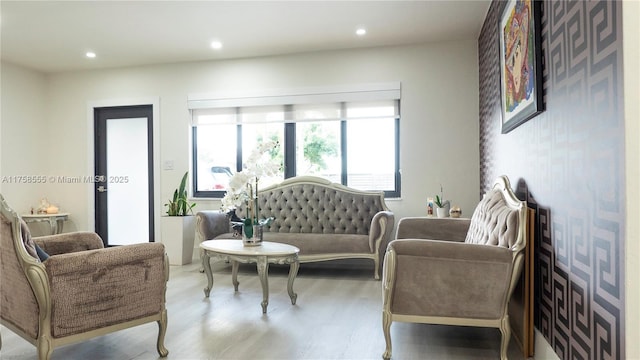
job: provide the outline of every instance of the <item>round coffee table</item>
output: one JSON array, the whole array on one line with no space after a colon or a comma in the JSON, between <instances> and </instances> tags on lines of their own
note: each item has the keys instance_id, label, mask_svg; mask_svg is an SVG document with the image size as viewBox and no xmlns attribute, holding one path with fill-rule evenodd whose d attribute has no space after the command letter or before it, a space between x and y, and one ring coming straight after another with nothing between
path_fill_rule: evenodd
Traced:
<instances>
[{"instance_id":1,"label":"round coffee table","mask_svg":"<svg viewBox=\"0 0 640 360\"><path fill-rule=\"evenodd\" d=\"M213 284L213 278L210 261L211 258L231 261L232 265L232 280L234 285L235 291L238 291L238 286L237 275L239 263L256 263L258 273L262 287L263 292L262 311L266 313L268 302L269 291L268 282L268 264L290 264L287 289L293 306L296 303L297 295L293 290L293 283L297 274L299 266L298 256L299 250L297 247L286 244L271 242L264 242L259 246L244 246L241 240L208 240L200 243L200 248L203 249L202 260L204 271L207 276L208 282L207 286L204 290L205 296L209 297Z\"/></svg>"}]
</instances>

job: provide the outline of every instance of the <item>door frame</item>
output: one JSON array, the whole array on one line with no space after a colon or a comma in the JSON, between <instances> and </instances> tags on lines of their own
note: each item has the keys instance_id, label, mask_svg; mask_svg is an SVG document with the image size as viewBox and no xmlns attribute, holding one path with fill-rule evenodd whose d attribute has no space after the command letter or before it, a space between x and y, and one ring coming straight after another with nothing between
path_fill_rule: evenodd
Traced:
<instances>
[{"instance_id":1,"label":"door frame","mask_svg":"<svg viewBox=\"0 0 640 360\"><path fill-rule=\"evenodd\" d=\"M160 243L160 218L162 209L160 195L160 124L159 107L160 101L159 97L144 97L146 98L112 99L89 101L87 105L87 168L94 176L95 167L94 113L95 108L128 106L147 105L152 105L153 120L152 122L153 130L153 169L154 173L153 184L154 188L153 199L154 240ZM88 204L88 228L95 231L95 185L90 183L86 184Z\"/></svg>"}]
</instances>

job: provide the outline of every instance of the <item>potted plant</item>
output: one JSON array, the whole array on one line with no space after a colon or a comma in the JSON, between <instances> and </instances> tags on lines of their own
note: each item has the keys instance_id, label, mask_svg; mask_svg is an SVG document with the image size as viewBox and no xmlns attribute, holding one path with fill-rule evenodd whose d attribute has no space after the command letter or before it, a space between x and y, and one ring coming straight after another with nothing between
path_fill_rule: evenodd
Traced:
<instances>
[{"instance_id":1,"label":"potted plant","mask_svg":"<svg viewBox=\"0 0 640 360\"><path fill-rule=\"evenodd\" d=\"M179 186L174 192L172 198L164 205L168 207L166 215L162 217L161 240L164 244L168 255L170 264L175 265L182 265L191 263L193 257L195 232L195 218L192 210L196 204L188 202L188 196L186 188L188 177L188 170L183 176Z\"/></svg>"},{"instance_id":2,"label":"potted plant","mask_svg":"<svg viewBox=\"0 0 640 360\"><path fill-rule=\"evenodd\" d=\"M244 169L234 174L230 179L228 189L221 201L222 210L232 215L232 222L235 230L236 226L242 234L243 244L246 246L256 246L261 245L262 240L263 227L269 225L273 218L259 219L260 213L258 203L259 180L263 177L273 176L279 173L281 165L271 156L279 146L279 141L269 141L259 144L252 152L244 165ZM238 218L235 212L240 206L244 206L245 218Z\"/></svg>"},{"instance_id":3,"label":"potted plant","mask_svg":"<svg viewBox=\"0 0 640 360\"><path fill-rule=\"evenodd\" d=\"M197 204L193 203L189 204L188 200L186 188L186 182L188 178L188 171L183 175L179 188L174 191L173 196L165 206L168 206L167 215L170 216L186 216L190 213L193 214L192 209Z\"/></svg>"},{"instance_id":4,"label":"potted plant","mask_svg":"<svg viewBox=\"0 0 640 360\"><path fill-rule=\"evenodd\" d=\"M438 218L442 218L447 217L449 216L450 204L449 200L444 201L443 193L443 189L441 185L441 195L436 195L436 197L434 203L436 207L436 214Z\"/></svg>"}]
</instances>

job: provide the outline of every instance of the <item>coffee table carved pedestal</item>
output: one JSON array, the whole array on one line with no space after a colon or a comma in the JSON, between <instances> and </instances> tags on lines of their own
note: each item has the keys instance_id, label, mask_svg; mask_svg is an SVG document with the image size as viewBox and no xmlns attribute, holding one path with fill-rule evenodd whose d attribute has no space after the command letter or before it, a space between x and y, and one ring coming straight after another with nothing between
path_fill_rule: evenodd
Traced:
<instances>
[{"instance_id":1,"label":"coffee table carved pedestal","mask_svg":"<svg viewBox=\"0 0 640 360\"><path fill-rule=\"evenodd\" d=\"M210 261L211 258L230 261L232 264L232 281L237 292L239 284L237 277L239 263L256 263L258 273L262 287L263 294L262 309L265 314L267 310L269 293L268 278L268 268L269 264L290 264L287 289L293 306L296 303L297 295L293 290L293 284L299 268L298 254L299 248L285 244L270 242L264 242L259 246L244 246L241 240L208 240L201 243L199 247L203 250L202 257L202 262L208 282L204 290L205 296L209 297L213 284L213 276Z\"/></svg>"}]
</instances>

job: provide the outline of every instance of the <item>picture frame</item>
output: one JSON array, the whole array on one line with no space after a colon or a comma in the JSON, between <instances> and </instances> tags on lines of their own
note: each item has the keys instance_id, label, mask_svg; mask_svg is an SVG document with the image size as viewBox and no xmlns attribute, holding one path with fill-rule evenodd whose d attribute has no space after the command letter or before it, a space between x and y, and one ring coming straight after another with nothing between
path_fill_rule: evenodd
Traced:
<instances>
[{"instance_id":1,"label":"picture frame","mask_svg":"<svg viewBox=\"0 0 640 360\"><path fill-rule=\"evenodd\" d=\"M544 111L542 80L542 69L541 36L540 32L542 1L528 0L510 0L505 3L499 22L500 39L499 43L501 90L501 116L502 134L507 133Z\"/></svg>"}]
</instances>

